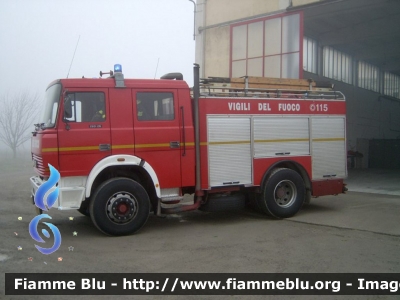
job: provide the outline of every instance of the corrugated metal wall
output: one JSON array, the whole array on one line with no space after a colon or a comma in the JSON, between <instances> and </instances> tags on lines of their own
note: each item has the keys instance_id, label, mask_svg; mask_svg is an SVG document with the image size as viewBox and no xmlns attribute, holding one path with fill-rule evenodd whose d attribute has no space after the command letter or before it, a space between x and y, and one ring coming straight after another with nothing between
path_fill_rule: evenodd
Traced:
<instances>
[{"instance_id":1,"label":"corrugated metal wall","mask_svg":"<svg viewBox=\"0 0 400 300\"><path fill-rule=\"evenodd\" d=\"M400 169L400 139L373 139L369 141L369 161L368 166L369 168L392 169Z\"/></svg>"}]
</instances>

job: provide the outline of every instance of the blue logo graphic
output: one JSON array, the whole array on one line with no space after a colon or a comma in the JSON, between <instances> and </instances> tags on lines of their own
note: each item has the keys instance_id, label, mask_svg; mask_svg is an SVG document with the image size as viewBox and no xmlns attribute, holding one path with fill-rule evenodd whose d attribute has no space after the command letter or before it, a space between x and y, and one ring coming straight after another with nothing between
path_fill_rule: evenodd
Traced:
<instances>
[{"instance_id":1,"label":"blue logo graphic","mask_svg":"<svg viewBox=\"0 0 400 300\"><path fill-rule=\"evenodd\" d=\"M44 182L37 190L34 198L35 204L37 207L45 211L46 211L52 207L56 201L58 197L59 193L59 189L58 187L47 196L47 209L44 201L45 195L52 187L56 185L60 178L60 174L59 173L53 166L49 164L50 174L48 181Z\"/></svg>"},{"instance_id":2,"label":"blue logo graphic","mask_svg":"<svg viewBox=\"0 0 400 300\"><path fill-rule=\"evenodd\" d=\"M43 223L45 224L50 228L54 236L54 245L50 248L44 248L37 245L34 246L43 254L47 255L52 253L59 249L59 248L61 244L61 236L60 232L56 226L50 223L44 222ZM51 219L50 215L45 214L41 214L33 218L29 225L29 232L32 238L38 242L42 243L46 243L45 242L39 235L37 228L39 221L44 218L48 218ZM47 238L51 237L50 236L49 232L45 229L42 229L42 230L43 235Z\"/></svg>"},{"instance_id":3,"label":"blue logo graphic","mask_svg":"<svg viewBox=\"0 0 400 300\"><path fill-rule=\"evenodd\" d=\"M53 166L49 164L50 176L48 180L39 187L35 194L34 200L37 207L45 211L49 210L53 206L57 199L59 194L59 189L56 185L60 178L60 174ZM36 248L43 254L47 255L52 253L59 249L61 242L61 236L60 232L56 226L50 223L42 222L49 227L52 232L54 236L54 245L50 248L45 248L35 245ZM40 220L44 218L52 218L47 214L42 214L37 216L32 219L29 225L29 232L32 238L36 241L42 243L46 243L40 236L37 230L37 227ZM47 238L51 237L49 233L46 229L42 229L42 234ZM54 186L55 188L53 191L49 192Z\"/></svg>"}]
</instances>

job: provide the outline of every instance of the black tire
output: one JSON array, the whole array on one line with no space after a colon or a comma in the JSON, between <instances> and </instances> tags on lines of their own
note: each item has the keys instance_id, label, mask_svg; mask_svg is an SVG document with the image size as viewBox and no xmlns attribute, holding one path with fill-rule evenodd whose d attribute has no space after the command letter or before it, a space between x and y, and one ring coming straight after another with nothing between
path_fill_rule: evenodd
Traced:
<instances>
[{"instance_id":1,"label":"black tire","mask_svg":"<svg viewBox=\"0 0 400 300\"><path fill-rule=\"evenodd\" d=\"M296 172L290 169L284 168L274 169L263 186L262 194L257 199L258 208L264 212L278 218L287 218L296 214L301 208L305 199L305 185L301 176Z\"/></svg>"},{"instance_id":2,"label":"black tire","mask_svg":"<svg viewBox=\"0 0 400 300\"><path fill-rule=\"evenodd\" d=\"M108 180L99 186L93 196L89 206L90 216L95 226L101 231L106 234L115 236L132 234L140 229L146 222L148 218L150 210L150 204L149 197L145 189L136 181L126 178L119 177Z\"/></svg>"}]
</instances>

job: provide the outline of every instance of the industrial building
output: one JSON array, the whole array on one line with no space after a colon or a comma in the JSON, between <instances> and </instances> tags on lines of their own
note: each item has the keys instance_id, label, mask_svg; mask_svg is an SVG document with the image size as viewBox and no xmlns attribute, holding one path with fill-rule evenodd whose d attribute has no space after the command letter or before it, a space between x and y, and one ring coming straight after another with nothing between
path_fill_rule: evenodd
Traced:
<instances>
[{"instance_id":1,"label":"industrial building","mask_svg":"<svg viewBox=\"0 0 400 300\"><path fill-rule=\"evenodd\" d=\"M282 78L311 79L318 81L329 81L335 85L334 89L345 93L347 104L347 145L350 155L356 154L349 164L350 167L400 169L400 1L391 0L213 0L197 0L195 7L195 18L194 35L196 43L196 61L201 67L201 76L205 78L211 76L228 77L256 76Z\"/></svg>"}]
</instances>

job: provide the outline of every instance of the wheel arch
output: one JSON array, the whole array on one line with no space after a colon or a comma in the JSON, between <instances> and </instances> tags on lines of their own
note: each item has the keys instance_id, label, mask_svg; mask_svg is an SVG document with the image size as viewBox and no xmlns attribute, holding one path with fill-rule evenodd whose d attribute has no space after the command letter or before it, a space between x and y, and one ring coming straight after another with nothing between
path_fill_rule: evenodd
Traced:
<instances>
[{"instance_id":1,"label":"wheel arch","mask_svg":"<svg viewBox=\"0 0 400 300\"><path fill-rule=\"evenodd\" d=\"M148 191L150 199L155 199L160 198L161 194L160 190L160 186L157 175L150 164L136 156L124 155L114 155L105 158L96 164L91 171L88 177L86 184L85 196L88 200L99 185L106 180L115 177L124 177L132 179L140 183Z\"/></svg>"},{"instance_id":2,"label":"wheel arch","mask_svg":"<svg viewBox=\"0 0 400 300\"><path fill-rule=\"evenodd\" d=\"M306 190L310 190L311 192L312 187L311 180L309 175L306 170L302 165L297 162L290 160L284 160L286 161L281 161L277 162L268 168L268 169L263 176L261 183L261 190L262 190L273 171L278 168L285 168L290 169L297 172L302 178L304 182Z\"/></svg>"}]
</instances>

